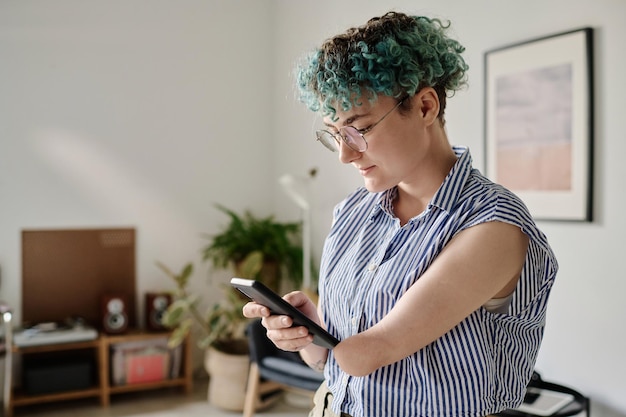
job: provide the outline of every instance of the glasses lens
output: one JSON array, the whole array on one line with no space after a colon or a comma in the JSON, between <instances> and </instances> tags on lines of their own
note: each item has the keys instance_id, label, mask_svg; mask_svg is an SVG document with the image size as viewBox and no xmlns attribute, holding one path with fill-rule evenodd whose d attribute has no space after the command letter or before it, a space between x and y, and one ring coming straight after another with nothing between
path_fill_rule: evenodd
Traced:
<instances>
[{"instance_id":1,"label":"glasses lens","mask_svg":"<svg viewBox=\"0 0 626 417\"><path fill-rule=\"evenodd\" d=\"M329 132L324 130L320 130L316 132L317 140L323 144L326 148L335 153L338 149L338 144L336 138Z\"/></svg>"},{"instance_id":2,"label":"glasses lens","mask_svg":"<svg viewBox=\"0 0 626 417\"><path fill-rule=\"evenodd\" d=\"M363 152L367 150L367 143L362 135L356 128L349 126L346 127L342 128L342 132L345 136L344 135L344 139L347 145L352 149L359 152Z\"/></svg>"}]
</instances>

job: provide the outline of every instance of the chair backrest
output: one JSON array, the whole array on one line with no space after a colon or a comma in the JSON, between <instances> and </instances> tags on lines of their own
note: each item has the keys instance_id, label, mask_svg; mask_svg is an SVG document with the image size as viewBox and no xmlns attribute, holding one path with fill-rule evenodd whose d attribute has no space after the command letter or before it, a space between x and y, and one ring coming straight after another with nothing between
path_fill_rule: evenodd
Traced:
<instances>
[{"instance_id":1,"label":"chair backrest","mask_svg":"<svg viewBox=\"0 0 626 417\"><path fill-rule=\"evenodd\" d=\"M257 365L261 376L269 380L281 383L285 385L307 390L316 390L324 379L323 373L313 370L305 363L297 352L290 352L284 351L276 347L266 336L266 330L262 325L260 320L255 320L249 324L247 331L249 343L250 357L251 361Z\"/></svg>"}]
</instances>

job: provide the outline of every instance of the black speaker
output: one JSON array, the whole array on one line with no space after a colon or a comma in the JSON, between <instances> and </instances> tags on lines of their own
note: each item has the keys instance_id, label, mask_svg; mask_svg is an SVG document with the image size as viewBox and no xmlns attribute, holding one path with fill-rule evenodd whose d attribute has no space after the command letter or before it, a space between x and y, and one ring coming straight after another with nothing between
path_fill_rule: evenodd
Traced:
<instances>
[{"instance_id":1,"label":"black speaker","mask_svg":"<svg viewBox=\"0 0 626 417\"><path fill-rule=\"evenodd\" d=\"M162 319L165 312L171 303L172 301L172 296L168 293L146 293L145 298L145 314L147 326L147 329L153 331L161 331L166 329L162 323Z\"/></svg>"},{"instance_id":2,"label":"black speaker","mask_svg":"<svg viewBox=\"0 0 626 417\"><path fill-rule=\"evenodd\" d=\"M129 305L126 296L121 294L107 294L102 296L102 326L105 333L114 334L124 333L128 328L129 321L128 312Z\"/></svg>"}]
</instances>

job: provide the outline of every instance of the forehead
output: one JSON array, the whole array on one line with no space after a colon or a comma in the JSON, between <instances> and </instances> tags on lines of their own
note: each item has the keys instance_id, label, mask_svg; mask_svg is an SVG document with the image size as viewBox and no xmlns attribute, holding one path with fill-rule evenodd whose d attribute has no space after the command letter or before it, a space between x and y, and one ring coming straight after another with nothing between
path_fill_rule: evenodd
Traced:
<instances>
[{"instance_id":1,"label":"forehead","mask_svg":"<svg viewBox=\"0 0 626 417\"><path fill-rule=\"evenodd\" d=\"M343 109L341 105L337 103L333 103L333 107L335 110L335 114L328 114L322 118L325 125L332 126L340 126L347 125L360 118L368 115L378 104L378 100L372 100L374 101L360 99L352 102L350 109Z\"/></svg>"}]
</instances>

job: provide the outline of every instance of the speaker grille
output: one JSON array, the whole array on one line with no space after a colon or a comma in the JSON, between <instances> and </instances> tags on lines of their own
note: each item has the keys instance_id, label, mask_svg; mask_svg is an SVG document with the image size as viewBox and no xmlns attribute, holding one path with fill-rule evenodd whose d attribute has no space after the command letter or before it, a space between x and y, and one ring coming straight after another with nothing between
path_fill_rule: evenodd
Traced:
<instances>
[{"instance_id":1,"label":"speaker grille","mask_svg":"<svg viewBox=\"0 0 626 417\"><path fill-rule=\"evenodd\" d=\"M134 234L129 231L119 230L121 231L106 231L100 233L100 242L103 247L126 247L134 245Z\"/></svg>"}]
</instances>

